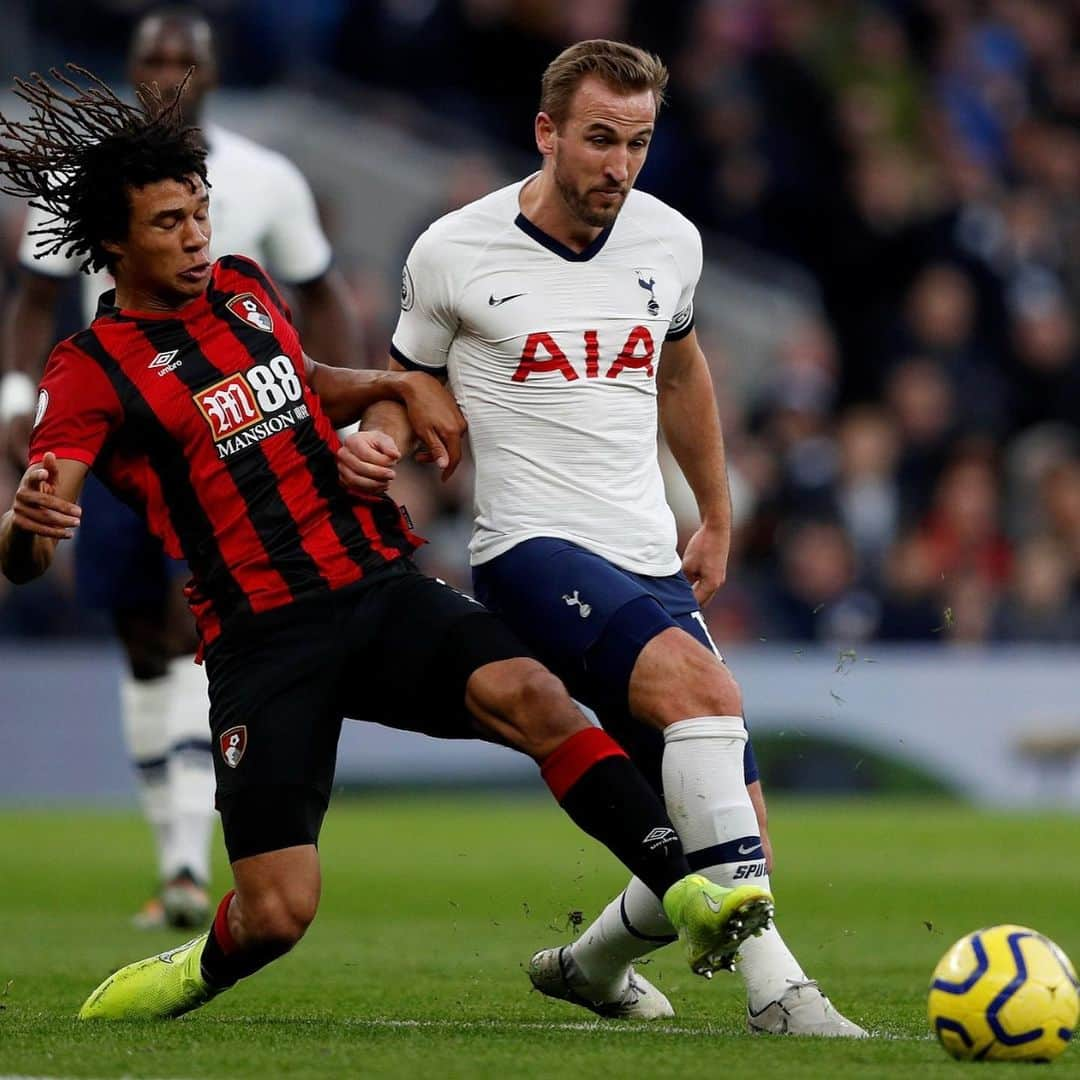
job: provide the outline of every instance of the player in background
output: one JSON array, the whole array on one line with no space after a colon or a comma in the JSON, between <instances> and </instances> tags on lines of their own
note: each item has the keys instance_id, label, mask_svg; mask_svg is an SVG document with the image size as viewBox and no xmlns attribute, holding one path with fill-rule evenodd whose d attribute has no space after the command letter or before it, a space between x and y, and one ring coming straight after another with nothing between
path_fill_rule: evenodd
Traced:
<instances>
[{"instance_id":1,"label":"player in background","mask_svg":"<svg viewBox=\"0 0 1080 1080\"><path fill-rule=\"evenodd\" d=\"M764 800L747 744L740 690L709 637L701 611L724 581L730 536L730 508L722 435L708 366L694 331L694 293L703 262L699 232L682 214L632 187L648 150L668 73L657 58L625 44L589 40L565 50L545 72L535 138L544 161L540 172L437 220L417 241L407 260L391 365L445 376L467 418L476 470L475 523L470 549L477 598L503 617L618 739L665 797L693 867L717 883L767 882L770 869ZM529 968L535 988L612 1018L673 1016L669 1000L631 967L633 960L674 939L662 909L641 882L634 881L571 946L537 952ZM739 969L748 990L748 1024L755 1031L843 1036L866 1035L828 1003L774 928L744 945ZM657 459L657 421L697 500L702 522L680 559ZM342 480L375 491L392 478L394 464L374 448ZM381 403L366 422L397 439L407 438L399 405Z\"/></svg>"},{"instance_id":2,"label":"player in background","mask_svg":"<svg viewBox=\"0 0 1080 1080\"><path fill-rule=\"evenodd\" d=\"M420 542L391 498L349 493L337 478L352 456L334 433L373 403L390 397L403 403L428 455L449 474L459 459L464 420L445 388L425 374L353 371L317 365L304 353L288 307L258 263L232 254L210 261L210 193L198 130L183 125L178 103L142 88L141 109L125 105L87 71L88 87L62 75L16 84L33 113L23 124L0 123L0 190L43 202L54 216L41 241L113 272L117 288L102 296L92 325L53 348L40 386L27 470L0 525L0 570L17 585L41 575L83 517L77 502L89 467L139 511L173 557L186 556L193 574L188 590L208 671L218 806L236 887L222 898L209 931L177 948L127 966L105 979L79 1010L81 1019L146 1019L178 1016L199 1006L289 950L313 921L321 889L317 841L331 792L338 738L345 714L448 738L486 737L531 755L563 809L583 830L601 841L652 889L679 930L692 970L707 975L730 964L741 940L766 926L773 910L769 893L754 884L728 890L692 873L662 801L612 738L587 723L562 686L497 618L470 598L418 572L409 557ZM154 363L164 349L173 355L165 368Z\"/></svg>"},{"instance_id":3,"label":"player in background","mask_svg":"<svg viewBox=\"0 0 1080 1080\"><path fill-rule=\"evenodd\" d=\"M78 595L84 605L109 611L126 655L128 670L121 688L123 727L144 811L156 841L159 888L133 919L141 927L202 925L208 916L213 777L206 721L206 684L203 670L192 663L197 635L181 591L188 567L168 559L135 515L91 478L83 499L91 510L76 549ZM268 266L276 279L294 286L308 350L325 365L353 366L357 352L354 322L340 274L331 267L331 249L319 225L312 195L302 175L287 159L215 124L203 125L215 205L215 253L245 253ZM0 430L6 421L9 452L23 471L38 378L55 337L55 307L65 280L78 273L78 262L59 251L42 257L35 251L35 232L49 216L32 208L19 254L21 273L5 329L4 353L8 370L0 390ZM175 6L146 14L135 28L128 55L131 86L157 84L165 98L173 96L188 70L194 68L182 105L188 121L199 126L207 95L217 83L217 66L211 26L195 9ZM81 276L85 322L93 319L98 297L112 285L107 271Z\"/></svg>"}]
</instances>

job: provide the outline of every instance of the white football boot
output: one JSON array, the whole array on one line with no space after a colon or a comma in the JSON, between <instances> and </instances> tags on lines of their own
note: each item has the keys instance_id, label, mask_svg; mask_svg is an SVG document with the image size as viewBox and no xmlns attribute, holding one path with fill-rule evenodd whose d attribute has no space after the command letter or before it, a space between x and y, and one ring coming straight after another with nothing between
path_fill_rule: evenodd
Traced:
<instances>
[{"instance_id":1,"label":"white football boot","mask_svg":"<svg viewBox=\"0 0 1080 1080\"><path fill-rule=\"evenodd\" d=\"M865 1030L843 1016L820 990L815 980L793 983L780 997L757 1012L747 1009L747 1027L752 1034L796 1035L826 1037L855 1038L870 1037Z\"/></svg>"},{"instance_id":2,"label":"white football boot","mask_svg":"<svg viewBox=\"0 0 1080 1080\"><path fill-rule=\"evenodd\" d=\"M646 1020L669 1018L674 1017L674 1011L668 999L633 968L629 968L626 982L619 996L613 1000L597 1000L589 991L589 986L575 963L569 946L540 950L530 960L528 974L534 988L547 996L581 1006L604 1018L613 1019Z\"/></svg>"}]
</instances>

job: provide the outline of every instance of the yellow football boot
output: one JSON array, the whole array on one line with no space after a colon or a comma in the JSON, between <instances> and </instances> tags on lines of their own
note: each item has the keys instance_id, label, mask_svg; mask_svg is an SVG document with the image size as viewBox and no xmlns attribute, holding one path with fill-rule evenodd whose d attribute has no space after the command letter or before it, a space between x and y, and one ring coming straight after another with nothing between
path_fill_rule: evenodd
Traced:
<instances>
[{"instance_id":1,"label":"yellow football boot","mask_svg":"<svg viewBox=\"0 0 1080 1080\"><path fill-rule=\"evenodd\" d=\"M177 1017L206 1003L219 992L210 988L202 977L200 959L208 934L204 934L171 950L125 966L106 979L86 1000L79 1011L79 1019L128 1020L163 1019Z\"/></svg>"},{"instance_id":2,"label":"yellow football boot","mask_svg":"<svg viewBox=\"0 0 1080 1080\"><path fill-rule=\"evenodd\" d=\"M742 885L732 889L718 885L700 875L690 875L678 881L667 890L663 898L663 907L686 950L688 962L693 971L708 978L717 970L733 970L739 947L747 938L758 935L769 925L774 913L773 899L770 893L757 885Z\"/></svg>"}]
</instances>

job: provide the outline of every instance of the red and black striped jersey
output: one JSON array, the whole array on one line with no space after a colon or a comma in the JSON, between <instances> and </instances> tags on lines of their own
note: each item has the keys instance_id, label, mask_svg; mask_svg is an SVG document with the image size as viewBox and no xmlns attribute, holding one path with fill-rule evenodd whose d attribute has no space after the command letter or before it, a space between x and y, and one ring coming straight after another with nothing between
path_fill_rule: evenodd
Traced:
<instances>
[{"instance_id":1,"label":"red and black striped jersey","mask_svg":"<svg viewBox=\"0 0 1080 1080\"><path fill-rule=\"evenodd\" d=\"M302 347L287 306L262 268L246 258L230 255L216 261L206 293L177 312L157 314L116 309L107 293L91 326L58 345L51 354L41 384L37 423L31 439L30 460L39 461L46 451L90 465L113 492L141 513L170 556L186 558L194 577L187 593L205 644L213 640L233 615L261 612L352 583L419 546L391 498L354 496L340 485L336 464L337 438L306 378Z\"/></svg>"}]
</instances>

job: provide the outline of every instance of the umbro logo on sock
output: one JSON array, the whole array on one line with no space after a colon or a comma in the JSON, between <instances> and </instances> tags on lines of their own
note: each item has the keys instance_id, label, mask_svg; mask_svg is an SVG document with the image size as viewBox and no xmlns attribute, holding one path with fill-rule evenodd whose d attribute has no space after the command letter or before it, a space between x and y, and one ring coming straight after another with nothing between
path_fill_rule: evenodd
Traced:
<instances>
[{"instance_id":1,"label":"umbro logo on sock","mask_svg":"<svg viewBox=\"0 0 1080 1080\"><path fill-rule=\"evenodd\" d=\"M665 846L678 837L674 829L665 827L655 827L643 839L642 844L652 850Z\"/></svg>"}]
</instances>

